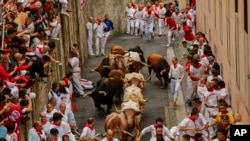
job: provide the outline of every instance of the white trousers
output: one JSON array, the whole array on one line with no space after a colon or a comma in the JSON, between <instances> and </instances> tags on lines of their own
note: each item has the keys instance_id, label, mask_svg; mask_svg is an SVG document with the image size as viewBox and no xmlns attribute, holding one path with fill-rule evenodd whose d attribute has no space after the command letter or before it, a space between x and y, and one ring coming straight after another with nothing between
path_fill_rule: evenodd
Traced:
<instances>
[{"instance_id":1,"label":"white trousers","mask_svg":"<svg viewBox=\"0 0 250 141\"><path fill-rule=\"evenodd\" d=\"M79 73L73 73L72 76L72 83L74 90L74 92L81 95L85 93L84 92L80 82L81 76L81 74Z\"/></svg>"},{"instance_id":2,"label":"white trousers","mask_svg":"<svg viewBox=\"0 0 250 141\"><path fill-rule=\"evenodd\" d=\"M136 30L135 33L136 35L141 34L139 35L143 34L143 32L145 28L144 26L146 25L143 23L146 23L142 20L136 20L135 22L135 26ZM138 34L138 28L140 30Z\"/></svg>"},{"instance_id":3,"label":"white trousers","mask_svg":"<svg viewBox=\"0 0 250 141\"><path fill-rule=\"evenodd\" d=\"M160 19L159 17L158 21L159 35L166 34L165 32L164 34L165 30L164 19Z\"/></svg>"},{"instance_id":4,"label":"white trousers","mask_svg":"<svg viewBox=\"0 0 250 141\"><path fill-rule=\"evenodd\" d=\"M205 116L206 120L210 123L208 124L212 124L213 123L215 119L210 116L215 116L218 112L218 108L212 108L206 107ZM209 127L208 129L209 133L209 137L211 138L215 136L216 135L215 132L215 127Z\"/></svg>"},{"instance_id":5,"label":"white trousers","mask_svg":"<svg viewBox=\"0 0 250 141\"><path fill-rule=\"evenodd\" d=\"M96 37L95 41L96 39L96 55L99 55L100 45L99 45L100 43L102 48L101 49L101 53L104 53L103 43L104 39L103 37Z\"/></svg>"},{"instance_id":6,"label":"white trousers","mask_svg":"<svg viewBox=\"0 0 250 141\"><path fill-rule=\"evenodd\" d=\"M173 33L175 37L179 37L179 33L178 33L177 29L175 30L168 30L168 42L170 45L171 41L171 37Z\"/></svg>"},{"instance_id":7,"label":"white trousers","mask_svg":"<svg viewBox=\"0 0 250 141\"><path fill-rule=\"evenodd\" d=\"M59 0L60 4L61 2L62 7L61 12L66 12L67 7L68 3L68 1L66 0Z\"/></svg>"},{"instance_id":8,"label":"white trousers","mask_svg":"<svg viewBox=\"0 0 250 141\"><path fill-rule=\"evenodd\" d=\"M151 23L145 23L145 34L148 40L151 40L153 33L153 25L155 24Z\"/></svg>"},{"instance_id":9,"label":"white trousers","mask_svg":"<svg viewBox=\"0 0 250 141\"><path fill-rule=\"evenodd\" d=\"M93 36L92 35L88 35L87 43L88 45L88 51L89 55L92 55L93 53L92 45L93 41Z\"/></svg>"},{"instance_id":10,"label":"white trousers","mask_svg":"<svg viewBox=\"0 0 250 141\"><path fill-rule=\"evenodd\" d=\"M198 81L192 81L192 80L188 83L190 83L189 90L187 94L187 98L191 100L193 99L196 94L197 96L197 93Z\"/></svg>"},{"instance_id":11,"label":"white trousers","mask_svg":"<svg viewBox=\"0 0 250 141\"><path fill-rule=\"evenodd\" d=\"M179 79L175 80L176 79L171 79L171 85L170 83L171 88L171 92L174 98L175 103L176 102L178 97L180 86L180 80Z\"/></svg>"},{"instance_id":12,"label":"white trousers","mask_svg":"<svg viewBox=\"0 0 250 141\"><path fill-rule=\"evenodd\" d=\"M57 38L59 33L61 29L61 25L59 22L56 26L56 27L53 28L51 35L52 39L55 38Z\"/></svg>"},{"instance_id":13,"label":"white trousers","mask_svg":"<svg viewBox=\"0 0 250 141\"><path fill-rule=\"evenodd\" d=\"M133 34L134 33L135 21L135 20L128 18L127 19L127 33L130 34L128 33Z\"/></svg>"},{"instance_id":14,"label":"white trousers","mask_svg":"<svg viewBox=\"0 0 250 141\"><path fill-rule=\"evenodd\" d=\"M106 50L105 49L105 48L108 38L110 34L110 31L106 32L104 32L104 36L103 40L102 49ZM104 53L104 52L105 51L101 52Z\"/></svg>"}]
</instances>

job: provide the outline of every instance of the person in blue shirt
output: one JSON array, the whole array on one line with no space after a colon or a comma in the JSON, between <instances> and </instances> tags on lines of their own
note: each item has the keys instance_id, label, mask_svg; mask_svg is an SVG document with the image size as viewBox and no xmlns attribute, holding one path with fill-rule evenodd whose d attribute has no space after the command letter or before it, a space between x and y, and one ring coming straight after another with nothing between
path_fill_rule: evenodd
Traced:
<instances>
[{"instance_id":1,"label":"person in blue shirt","mask_svg":"<svg viewBox=\"0 0 250 141\"><path fill-rule=\"evenodd\" d=\"M3 124L5 120L3 118L1 114L0 121L0 138L6 138L7 133L7 129Z\"/></svg>"},{"instance_id":2,"label":"person in blue shirt","mask_svg":"<svg viewBox=\"0 0 250 141\"><path fill-rule=\"evenodd\" d=\"M105 23L107 27L104 29L104 34L103 43L103 47L101 48L105 48L107 40L109 39L111 31L114 30L113 23L109 18L109 15L107 14L105 14L105 20L104 18L103 23Z\"/></svg>"}]
</instances>

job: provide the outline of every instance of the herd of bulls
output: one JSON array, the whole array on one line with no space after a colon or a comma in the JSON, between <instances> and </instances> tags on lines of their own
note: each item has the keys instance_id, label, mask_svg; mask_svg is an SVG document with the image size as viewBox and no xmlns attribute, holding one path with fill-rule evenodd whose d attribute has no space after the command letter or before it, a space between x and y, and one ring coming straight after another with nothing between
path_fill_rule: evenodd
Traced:
<instances>
[{"instance_id":1,"label":"herd of bulls","mask_svg":"<svg viewBox=\"0 0 250 141\"><path fill-rule=\"evenodd\" d=\"M133 140L139 134L140 130L140 124L144 106L147 101L144 97L145 82L149 80L151 75L151 69L155 72L156 76L160 81L163 89L167 84L169 82L168 75L170 67L164 57L160 55L155 53L151 53L148 57L147 63L145 63L144 54L139 46L132 48L127 51L120 45L114 45L111 50L108 56L103 59L100 65L92 70L91 71L100 73L101 79L97 81L96 88L92 91L87 93L83 96L89 96L93 99L95 106L98 110L105 111L100 105L107 105L107 116L105 122L105 130L110 129L114 130L114 135L121 141ZM113 104L113 97L115 96L121 101L121 108L119 111L114 104L116 111L110 114L110 110ZM140 71L144 66L148 68L149 72L149 76L146 81ZM165 82L162 82L162 77Z\"/></svg>"}]
</instances>

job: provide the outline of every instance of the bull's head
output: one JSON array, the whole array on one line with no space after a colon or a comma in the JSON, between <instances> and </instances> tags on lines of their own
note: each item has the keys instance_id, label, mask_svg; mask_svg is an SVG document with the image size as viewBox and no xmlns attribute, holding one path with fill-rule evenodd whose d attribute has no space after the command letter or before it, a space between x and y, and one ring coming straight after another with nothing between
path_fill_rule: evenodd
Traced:
<instances>
[{"instance_id":1,"label":"bull's head","mask_svg":"<svg viewBox=\"0 0 250 141\"><path fill-rule=\"evenodd\" d=\"M94 68L89 72L98 72L99 73L101 77L108 77L108 73L110 72L110 67L105 65L101 65L99 66Z\"/></svg>"},{"instance_id":2,"label":"bull's head","mask_svg":"<svg viewBox=\"0 0 250 141\"><path fill-rule=\"evenodd\" d=\"M133 60L130 61L129 61L126 67L128 68L129 72L135 72L139 73L139 72L144 66L149 67L151 66L141 61L137 61Z\"/></svg>"}]
</instances>

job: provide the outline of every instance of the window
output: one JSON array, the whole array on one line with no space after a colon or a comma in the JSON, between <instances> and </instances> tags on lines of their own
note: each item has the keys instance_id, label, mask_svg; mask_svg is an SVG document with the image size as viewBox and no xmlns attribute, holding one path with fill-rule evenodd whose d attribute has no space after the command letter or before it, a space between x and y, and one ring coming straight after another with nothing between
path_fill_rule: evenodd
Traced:
<instances>
[{"instance_id":1,"label":"window","mask_svg":"<svg viewBox=\"0 0 250 141\"><path fill-rule=\"evenodd\" d=\"M235 0L235 12L238 13L238 0Z\"/></svg>"},{"instance_id":2,"label":"window","mask_svg":"<svg viewBox=\"0 0 250 141\"><path fill-rule=\"evenodd\" d=\"M248 32L248 9L247 6L248 8L248 4L247 1L249 0L244 0L244 29L247 34Z\"/></svg>"},{"instance_id":3,"label":"window","mask_svg":"<svg viewBox=\"0 0 250 141\"><path fill-rule=\"evenodd\" d=\"M239 26L238 19L238 15L236 12L235 17L235 48L236 64L236 80L238 88L240 89L240 72L239 57Z\"/></svg>"},{"instance_id":4,"label":"window","mask_svg":"<svg viewBox=\"0 0 250 141\"><path fill-rule=\"evenodd\" d=\"M223 22L222 18L223 20L222 13L222 4L221 0L219 2L219 14L220 24L220 28L219 26L220 30L219 33L220 31L220 40L222 45L223 43Z\"/></svg>"}]
</instances>

